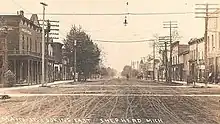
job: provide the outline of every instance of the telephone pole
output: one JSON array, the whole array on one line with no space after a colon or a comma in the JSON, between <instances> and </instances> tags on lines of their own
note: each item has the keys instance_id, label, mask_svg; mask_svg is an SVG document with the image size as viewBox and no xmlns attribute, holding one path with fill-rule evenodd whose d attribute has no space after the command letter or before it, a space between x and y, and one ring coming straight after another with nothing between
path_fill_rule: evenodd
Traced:
<instances>
[{"instance_id":1,"label":"telephone pole","mask_svg":"<svg viewBox=\"0 0 220 124\"><path fill-rule=\"evenodd\" d=\"M167 83L168 81L168 64L167 53L168 49L167 51L167 45L169 40L169 36L161 36L163 37L159 37L159 42L163 43L165 45L163 46L163 45L159 47L165 47L164 48L164 52L162 52L162 56L164 61L165 67L165 78Z\"/></svg>"},{"instance_id":2,"label":"telephone pole","mask_svg":"<svg viewBox=\"0 0 220 124\"><path fill-rule=\"evenodd\" d=\"M153 81L155 81L155 39L153 42Z\"/></svg>"},{"instance_id":3,"label":"telephone pole","mask_svg":"<svg viewBox=\"0 0 220 124\"><path fill-rule=\"evenodd\" d=\"M170 43L170 55L169 70L169 74L168 78L169 76L168 80L171 84L172 82L172 29L177 28L177 21L169 21L167 22L163 22L164 28L169 28L170 34L170 39L169 37Z\"/></svg>"},{"instance_id":4,"label":"telephone pole","mask_svg":"<svg viewBox=\"0 0 220 124\"><path fill-rule=\"evenodd\" d=\"M76 82L76 75L77 63L76 59L77 51L76 52L77 48L76 50L77 46L76 48L77 44L77 42L78 41L74 40L74 82Z\"/></svg>"},{"instance_id":5,"label":"telephone pole","mask_svg":"<svg viewBox=\"0 0 220 124\"><path fill-rule=\"evenodd\" d=\"M46 22L46 26L47 26L45 30L44 28L45 35L44 33L44 37L46 34L46 50L45 50L46 52L45 57L46 55L45 62L46 67L45 68L46 72L45 76L46 74L46 81L45 85L48 85L46 84L50 81L49 78L52 79L50 78L54 77L54 75L52 76L50 75L49 77L49 73L51 74L53 70L51 72L51 70L49 71L50 68L48 62L49 64L49 55L50 57L48 46L50 44L53 42L53 39L59 39L58 37L54 37L60 34L56 32L52 32L51 34L51 31L59 31L59 29L55 29L52 27L58 27L60 26L56 23L59 23L59 21L52 21L48 19L49 20L39 20L37 21L44 22L42 21ZM52 68L54 69L54 65L51 66L53 66ZM55 23L55 25L53 24L51 23ZM42 25L44 24L39 24ZM54 64L53 62L52 64Z\"/></svg>"},{"instance_id":6,"label":"telephone pole","mask_svg":"<svg viewBox=\"0 0 220 124\"><path fill-rule=\"evenodd\" d=\"M217 17L208 15L212 13L208 10L216 10L219 8L214 8L209 6L215 6L219 4L211 4L205 3L207 4L197 4L195 5L199 7L195 8L198 11L199 9L199 12L194 12L196 13L194 14L200 14L200 15L202 14L203 16L196 16L196 18L205 18L205 28L204 39L205 51L204 49L205 55L204 59L205 63L205 84L207 87L208 81L207 82L208 77L208 52L207 48L208 36L208 24L209 18L219 18ZM214 57L214 61L215 59L217 57Z\"/></svg>"},{"instance_id":7,"label":"telephone pole","mask_svg":"<svg viewBox=\"0 0 220 124\"><path fill-rule=\"evenodd\" d=\"M49 6L48 5L42 2L39 3L43 5L43 19L42 34L42 86L44 86L45 80L45 72L44 74L45 68L45 59L44 61L45 57L45 40L44 42L45 38L44 24L45 18L45 6Z\"/></svg>"}]
</instances>

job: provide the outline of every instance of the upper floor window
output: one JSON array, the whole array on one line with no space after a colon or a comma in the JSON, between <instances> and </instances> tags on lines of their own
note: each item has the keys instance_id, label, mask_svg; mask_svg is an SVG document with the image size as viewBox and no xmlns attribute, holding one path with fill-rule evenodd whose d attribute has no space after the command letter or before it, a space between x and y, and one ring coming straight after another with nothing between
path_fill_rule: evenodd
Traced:
<instances>
[{"instance_id":1,"label":"upper floor window","mask_svg":"<svg viewBox=\"0 0 220 124\"><path fill-rule=\"evenodd\" d=\"M202 56L201 59L202 57L202 61L204 57L203 56L203 51L200 53L202 53L201 57Z\"/></svg>"},{"instance_id":2,"label":"upper floor window","mask_svg":"<svg viewBox=\"0 0 220 124\"><path fill-rule=\"evenodd\" d=\"M27 51L29 51L29 40L27 36Z\"/></svg>"},{"instance_id":3,"label":"upper floor window","mask_svg":"<svg viewBox=\"0 0 220 124\"><path fill-rule=\"evenodd\" d=\"M210 37L208 35L207 40L207 46L209 52L210 50Z\"/></svg>"},{"instance_id":4,"label":"upper floor window","mask_svg":"<svg viewBox=\"0 0 220 124\"><path fill-rule=\"evenodd\" d=\"M193 60L197 59L196 58L196 50L193 50Z\"/></svg>"},{"instance_id":5,"label":"upper floor window","mask_svg":"<svg viewBox=\"0 0 220 124\"><path fill-rule=\"evenodd\" d=\"M212 35L212 50L214 47L214 35Z\"/></svg>"},{"instance_id":6,"label":"upper floor window","mask_svg":"<svg viewBox=\"0 0 220 124\"><path fill-rule=\"evenodd\" d=\"M37 40L35 40L35 52L37 52Z\"/></svg>"},{"instance_id":7,"label":"upper floor window","mask_svg":"<svg viewBox=\"0 0 220 124\"><path fill-rule=\"evenodd\" d=\"M32 50L32 39L30 37L30 50Z\"/></svg>"},{"instance_id":8,"label":"upper floor window","mask_svg":"<svg viewBox=\"0 0 220 124\"><path fill-rule=\"evenodd\" d=\"M176 65L178 62L178 56L176 56Z\"/></svg>"},{"instance_id":9,"label":"upper floor window","mask_svg":"<svg viewBox=\"0 0 220 124\"><path fill-rule=\"evenodd\" d=\"M42 50L42 43L40 43L40 54Z\"/></svg>"},{"instance_id":10,"label":"upper floor window","mask_svg":"<svg viewBox=\"0 0 220 124\"><path fill-rule=\"evenodd\" d=\"M22 49L24 49L25 43L25 39L23 34L22 36Z\"/></svg>"}]
</instances>

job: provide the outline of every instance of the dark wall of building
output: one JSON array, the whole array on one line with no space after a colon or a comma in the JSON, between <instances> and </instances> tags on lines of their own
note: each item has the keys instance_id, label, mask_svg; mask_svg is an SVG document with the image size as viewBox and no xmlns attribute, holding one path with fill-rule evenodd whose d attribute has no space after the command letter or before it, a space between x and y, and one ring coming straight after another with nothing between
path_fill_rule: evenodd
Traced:
<instances>
[{"instance_id":1,"label":"dark wall of building","mask_svg":"<svg viewBox=\"0 0 220 124\"><path fill-rule=\"evenodd\" d=\"M8 37L7 35L8 49L9 51L14 50L19 50L19 30L17 29L14 30L9 32Z\"/></svg>"},{"instance_id":2,"label":"dark wall of building","mask_svg":"<svg viewBox=\"0 0 220 124\"><path fill-rule=\"evenodd\" d=\"M53 54L55 59L55 63L62 63L62 57L63 59L62 50L62 46L64 46L60 43L53 43Z\"/></svg>"}]
</instances>

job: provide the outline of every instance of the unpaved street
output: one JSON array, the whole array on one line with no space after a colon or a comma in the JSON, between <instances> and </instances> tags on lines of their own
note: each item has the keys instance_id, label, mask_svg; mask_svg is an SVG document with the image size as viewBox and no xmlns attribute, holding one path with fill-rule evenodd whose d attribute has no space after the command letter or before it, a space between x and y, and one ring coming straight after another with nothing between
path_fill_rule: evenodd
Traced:
<instances>
[{"instance_id":1,"label":"unpaved street","mask_svg":"<svg viewBox=\"0 0 220 124\"><path fill-rule=\"evenodd\" d=\"M119 79L113 79L115 80L110 80L95 82L91 82L75 84L61 84L46 88L46 87L9 91L7 92L12 94L12 98L7 100L0 100L0 107L1 123L9 123L13 124L16 122L21 124L24 123L38 124L49 123L71 124L76 123L81 123L96 124L100 123L107 124L122 124L131 123L154 124L162 123L167 124L220 124L220 89L216 88L193 88L189 86L183 86L179 84L168 84L155 82L131 80L130 81ZM28 94L31 96L25 96L22 94Z\"/></svg>"}]
</instances>

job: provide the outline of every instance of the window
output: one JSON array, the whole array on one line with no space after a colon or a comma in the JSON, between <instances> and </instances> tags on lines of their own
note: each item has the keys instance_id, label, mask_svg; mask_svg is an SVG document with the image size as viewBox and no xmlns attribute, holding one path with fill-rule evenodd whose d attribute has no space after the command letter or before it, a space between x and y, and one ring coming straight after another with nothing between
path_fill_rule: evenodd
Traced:
<instances>
[{"instance_id":1,"label":"window","mask_svg":"<svg viewBox=\"0 0 220 124\"><path fill-rule=\"evenodd\" d=\"M212 50L214 47L214 35L212 35Z\"/></svg>"},{"instance_id":2,"label":"window","mask_svg":"<svg viewBox=\"0 0 220 124\"><path fill-rule=\"evenodd\" d=\"M22 49L24 49L25 44L24 46L25 42L25 39L23 34L22 37Z\"/></svg>"},{"instance_id":3,"label":"window","mask_svg":"<svg viewBox=\"0 0 220 124\"><path fill-rule=\"evenodd\" d=\"M203 51L200 53L202 53L201 57L202 55L202 61L203 59Z\"/></svg>"},{"instance_id":4,"label":"window","mask_svg":"<svg viewBox=\"0 0 220 124\"><path fill-rule=\"evenodd\" d=\"M210 50L210 42L209 44L210 40L210 37L208 35L207 40L207 48L209 52Z\"/></svg>"},{"instance_id":5,"label":"window","mask_svg":"<svg viewBox=\"0 0 220 124\"><path fill-rule=\"evenodd\" d=\"M194 49L194 61L196 58L196 51Z\"/></svg>"},{"instance_id":6,"label":"window","mask_svg":"<svg viewBox=\"0 0 220 124\"><path fill-rule=\"evenodd\" d=\"M192 52L192 58L194 61L194 49Z\"/></svg>"},{"instance_id":7,"label":"window","mask_svg":"<svg viewBox=\"0 0 220 124\"><path fill-rule=\"evenodd\" d=\"M176 56L176 64L178 64L178 56Z\"/></svg>"},{"instance_id":8,"label":"window","mask_svg":"<svg viewBox=\"0 0 220 124\"><path fill-rule=\"evenodd\" d=\"M32 39L30 37L30 52L32 49Z\"/></svg>"},{"instance_id":9,"label":"window","mask_svg":"<svg viewBox=\"0 0 220 124\"><path fill-rule=\"evenodd\" d=\"M40 54L42 50L42 43L40 43Z\"/></svg>"},{"instance_id":10,"label":"window","mask_svg":"<svg viewBox=\"0 0 220 124\"><path fill-rule=\"evenodd\" d=\"M27 36L27 51L29 51L29 41Z\"/></svg>"},{"instance_id":11,"label":"window","mask_svg":"<svg viewBox=\"0 0 220 124\"><path fill-rule=\"evenodd\" d=\"M39 52L37 50L37 40L35 40L35 52Z\"/></svg>"}]
</instances>

